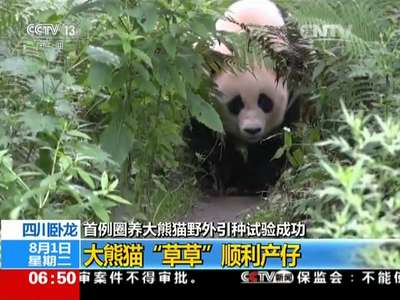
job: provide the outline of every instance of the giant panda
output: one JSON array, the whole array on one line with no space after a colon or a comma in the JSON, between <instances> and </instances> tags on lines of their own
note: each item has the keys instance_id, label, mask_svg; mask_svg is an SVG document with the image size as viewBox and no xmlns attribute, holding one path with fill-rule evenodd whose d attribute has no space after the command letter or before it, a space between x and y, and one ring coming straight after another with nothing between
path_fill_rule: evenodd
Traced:
<instances>
[{"instance_id":1,"label":"giant panda","mask_svg":"<svg viewBox=\"0 0 400 300\"><path fill-rule=\"evenodd\" d=\"M202 124L193 119L186 131L188 142L194 152L200 159L205 172L198 176L203 189L210 193L217 192L225 194L254 194L265 190L276 182L280 175L285 158L270 160L282 145L282 139L274 133L291 124L299 113L295 105L288 112L289 93L287 85L283 80L277 81L277 77L274 71L263 66L256 66L250 70L235 73L226 71L214 75L213 79L218 91L216 107L223 123L225 135L222 140L213 132ZM216 31L238 32L242 30L240 26L229 21L229 19L248 25L258 25L283 26L285 23L283 14L276 4L268 0L242 0L234 3L226 10L225 17L216 22ZM217 42L212 47L213 51L226 55L233 55L224 44Z\"/></svg>"}]
</instances>

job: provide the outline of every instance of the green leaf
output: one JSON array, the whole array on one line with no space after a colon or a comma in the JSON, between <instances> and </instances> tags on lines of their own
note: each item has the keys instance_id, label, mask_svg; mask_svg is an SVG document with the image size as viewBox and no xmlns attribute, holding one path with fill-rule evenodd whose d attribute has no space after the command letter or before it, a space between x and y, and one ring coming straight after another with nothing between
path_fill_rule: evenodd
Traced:
<instances>
[{"instance_id":1,"label":"green leaf","mask_svg":"<svg viewBox=\"0 0 400 300\"><path fill-rule=\"evenodd\" d=\"M152 67L152 63L151 59L146 53L141 50L137 48L133 48L132 51L139 60L144 62L144 63L150 67Z\"/></svg>"},{"instance_id":2,"label":"green leaf","mask_svg":"<svg viewBox=\"0 0 400 300\"><path fill-rule=\"evenodd\" d=\"M74 14L78 14L89 11L92 9L95 9L101 7L100 5L102 4L101 1L85 1L85 2L75 5L70 9L69 14L74 15Z\"/></svg>"},{"instance_id":3,"label":"green leaf","mask_svg":"<svg viewBox=\"0 0 400 300\"><path fill-rule=\"evenodd\" d=\"M119 116L115 116L108 127L105 130L101 136L100 140L102 148L108 153L110 154L112 159L119 164L122 164L128 156L131 150L134 143L134 138L133 134L126 124L117 117Z\"/></svg>"},{"instance_id":4,"label":"green leaf","mask_svg":"<svg viewBox=\"0 0 400 300\"><path fill-rule=\"evenodd\" d=\"M36 165L46 173L49 174L51 173L52 165L53 161L51 156L51 152L50 149L46 148L41 148L43 149L39 149L39 156L37 160L35 162Z\"/></svg>"},{"instance_id":5,"label":"green leaf","mask_svg":"<svg viewBox=\"0 0 400 300\"><path fill-rule=\"evenodd\" d=\"M95 185L94 182L89 174L84 170L80 168L77 168L77 173L78 171L79 176L91 189L95 189Z\"/></svg>"},{"instance_id":6,"label":"green leaf","mask_svg":"<svg viewBox=\"0 0 400 300\"><path fill-rule=\"evenodd\" d=\"M88 78L89 83L92 88L96 88L108 85L112 80L112 71L111 67L102 63L93 63L90 68Z\"/></svg>"},{"instance_id":7,"label":"green leaf","mask_svg":"<svg viewBox=\"0 0 400 300\"><path fill-rule=\"evenodd\" d=\"M121 14L121 9L123 9L121 5L120 6L119 1L101 0L101 4L103 5L104 9L107 14L108 15L115 19L122 15Z\"/></svg>"},{"instance_id":8,"label":"green leaf","mask_svg":"<svg viewBox=\"0 0 400 300\"><path fill-rule=\"evenodd\" d=\"M210 35L211 30L214 26L214 22L211 18L206 15L202 14L204 15L199 15L192 19L191 26L192 32L201 37L206 38Z\"/></svg>"},{"instance_id":9,"label":"green leaf","mask_svg":"<svg viewBox=\"0 0 400 300\"><path fill-rule=\"evenodd\" d=\"M165 35L162 40L163 47L164 47L168 54L170 56L173 58L175 57L177 48L176 46L176 42L174 38L173 37L169 35Z\"/></svg>"},{"instance_id":10,"label":"green leaf","mask_svg":"<svg viewBox=\"0 0 400 300\"><path fill-rule=\"evenodd\" d=\"M157 23L159 15L158 12L158 8L156 4L149 1L149 2L145 1L147 2L142 2L139 6L134 9L128 11L128 15L129 15L137 19L137 20L142 27L145 32L148 32L153 30Z\"/></svg>"},{"instance_id":11,"label":"green leaf","mask_svg":"<svg viewBox=\"0 0 400 300\"><path fill-rule=\"evenodd\" d=\"M211 129L218 132L223 133L224 131L222 122L219 115L216 111L213 106L204 100L198 95L191 93L189 95L190 107L192 115L199 121Z\"/></svg>"},{"instance_id":12,"label":"green leaf","mask_svg":"<svg viewBox=\"0 0 400 300\"><path fill-rule=\"evenodd\" d=\"M103 190L107 190L108 188L109 182L107 173L105 171L102 173L101 180L101 189Z\"/></svg>"},{"instance_id":13,"label":"green leaf","mask_svg":"<svg viewBox=\"0 0 400 300\"><path fill-rule=\"evenodd\" d=\"M64 96L64 85L58 80L54 77L47 74L44 76L37 76L32 79L28 80L29 85L31 88L33 93L46 100L47 101L51 101L54 99L62 99Z\"/></svg>"},{"instance_id":14,"label":"green leaf","mask_svg":"<svg viewBox=\"0 0 400 300\"><path fill-rule=\"evenodd\" d=\"M139 79L145 81L149 81L150 77L150 73L149 72L144 66L142 63L137 63L133 62L133 67L138 74Z\"/></svg>"},{"instance_id":15,"label":"green leaf","mask_svg":"<svg viewBox=\"0 0 400 300\"><path fill-rule=\"evenodd\" d=\"M186 83L184 79L180 75L177 71L173 70L171 74L172 80L171 84L174 86L176 93L184 99L188 98L187 97L186 88Z\"/></svg>"},{"instance_id":16,"label":"green leaf","mask_svg":"<svg viewBox=\"0 0 400 300\"><path fill-rule=\"evenodd\" d=\"M43 50L46 60L49 62L55 62L57 58L58 54L60 50L57 48L51 47L47 47Z\"/></svg>"},{"instance_id":17,"label":"green leaf","mask_svg":"<svg viewBox=\"0 0 400 300\"><path fill-rule=\"evenodd\" d=\"M5 40L1 40L0 43L0 57L7 57L11 55L10 52L10 50Z\"/></svg>"},{"instance_id":18,"label":"green leaf","mask_svg":"<svg viewBox=\"0 0 400 300\"><path fill-rule=\"evenodd\" d=\"M13 141L12 140L10 136L9 136L5 128L0 127L0 148L4 148L9 144Z\"/></svg>"},{"instance_id":19,"label":"green leaf","mask_svg":"<svg viewBox=\"0 0 400 300\"><path fill-rule=\"evenodd\" d=\"M300 149L298 149L293 152L293 156L297 163L297 166L300 166L304 164L304 154L302 150Z\"/></svg>"},{"instance_id":20,"label":"green leaf","mask_svg":"<svg viewBox=\"0 0 400 300\"><path fill-rule=\"evenodd\" d=\"M312 79L313 82L321 75L324 70L326 66L324 61L320 61L322 62L319 62L317 66L315 68L313 72Z\"/></svg>"},{"instance_id":21,"label":"green leaf","mask_svg":"<svg viewBox=\"0 0 400 300\"><path fill-rule=\"evenodd\" d=\"M161 190L166 193L168 193L168 191L165 185L158 179L154 177L153 176L153 181L157 187Z\"/></svg>"},{"instance_id":22,"label":"green leaf","mask_svg":"<svg viewBox=\"0 0 400 300\"><path fill-rule=\"evenodd\" d=\"M154 77L158 82L160 84L164 87L164 89L168 90L172 89L172 80L173 82L172 74L173 74L175 70L173 71L172 72L171 68L175 68L175 66L172 67L170 61L169 63L167 54L161 54L153 58L153 61L154 67L153 71Z\"/></svg>"},{"instance_id":23,"label":"green leaf","mask_svg":"<svg viewBox=\"0 0 400 300\"><path fill-rule=\"evenodd\" d=\"M181 73L183 78L184 78L186 83L190 84L194 89L197 89L199 85L200 81L197 75L194 70L198 69L194 63L194 57L192 56L185 58L177 56L175 60L175 62L177 69L179 69Z\"/></svg>"},{"instance_id":24,"label":"green leaf","mask_svg":"<svg viewBox=\"0 0 400 300\"><path fill-rule=\"evenodd\" d=\"M276 151L275 155L270 159L272 160L281 158L285 152L286 148L284 146L280 148Z\"/></svg>"},{"instance_id":25,"label":"green leaf","mask_svg":"<svg viewBox=\"0 0 400 300\"><path fill-rule=\"evenodd\" d=\"M23 208L23 206L21 205L18 206L12 209L10 213L9 212L9 217L11 220L15 220L19 219L20 213Z\"/></svg>"},{"instance_id":26,"label":"green leaf","mask_svg":"<svg viewBox=\"0 0 400 300\"><path fill-rule=\"evenodd\" d=\"M37 75L41 67L41 65L35 60L30 58L14 57L10 57L12 58L7 58L4 60L0 62L0 71L8 72L12 75L18 76L33 76Z\"/></svg>"},{"instance_id":27,"label":"green leaf","mask_svg":"<svg viewBox=\"0 0 400 300\"><path fill-rule=\"evenodd\" d=\"M8 151L7 149L3 150L0 150L0 161L1 163L3 159L5 159L10 158L10 154L9 156Z\"/></svg>"},{"instance_id":28,"label":"green leaf","mask_svg":"<svg viewBox=\"0 0 400 300\"><path fill-rule=\"evenodd\" d=\"M169 25L169 29L171 36L175 38L179 28L179 25L174 23L172 23Z\"/></svg>"},{"instance_id":29,"label":"green leaf","mask_svg":"<svg viewBox=\"0 0 400 300\"><path fill-rule=\"evenodd\" d=\"M120 64L120 58L115 54L110 51L100 47L90 46L89 46L86 51L89 57L92 61L99 62L106 65L111 66L118 67Z\"/></svg>"},{"instance_id":30,"label":"green leaf","mask_svg":"<svg viewBox=\"0 0 400 300\"><path fill-rule=\"evenodd\" d=\"M319 129L313 128L309 128L307 131L307 142L312 143L316 143L320 141L321 140L320 131Z\"/></svg>"},{"instance_id":31,"label":"green leaf","mask_svg":"<svg viewBox=\"0 0 400 300\"><path fill-rule=\"evenodd\" d=\"M71 131L67 131L67 135L75 137L79 137L84 139L87 140L91 140L90 136L89 136L86 134L77 130L69 130Z\"/></svg>"},{"instance_id":32,"label":"green leaf","mask_svg":"<svg viewBox=\"0 0 400 300\"><path fill-rule=\"evenodd\" d=\"M51 190L55 190L57 186L57 182L62 178L64 174L62 173L55 173L55 174L47 176L42 180L40 182L40 186L41 188L45 188Z\"/></svg>"},{"instance_id":33,"label":"green leaf","mask_svg":"<svg viewBox=\"0 0 400 300\"><path fill-rule=\"evenodd\" d=\"M291 155L289 151L286 152L286 157L290 163L293 167L297 167L299 166L298 163L295 158Z\"/></svg>"},{"instance_id":34,"label":"green leaf","mask_svg":"<svg viewBox=\"0 0 400 300\"><path fill-rule=\"evenodd\" d=\"M118 179L114 180L109 186L109 190L111 191L114 191L116 188L118 184L119 180Z\"/></svg>"},{"instance_id":35,"label":"green leaf","mask_svg":"<svg viewBox=\"0 0 400 300\"><path fill-rule=\"evenodd\" d=\"M29 132L30 131L35 137L38 132L45 132L52 133L57 129L61 127L57 119L53 117L41 114L35 110L31 110L27 110L22 113L19 118L19 121L22 122Z\"/></svg>"},{"instance_id":36,"label":"green leaf","mask_svg":"<svg viewBox=\"0 0 400 300\"><path fill-rule=\"evenodd\" d=\"M100 163L104 163L108 161L110 161L109 156L106 152L102 150L100 146L83 142L80 142L75 146L77 151L80 155L90 157Z\"/></svg>"},{"instance_id":37,"label":"green leaf","mask_svg":"<svg viewBox=\"0 0 400 300\"><path fill-rule=\"evenodd\" d=\"M74 117L76 113L75 109L74 104L69 101L62 99L58 99L56 103L54 108L57 114L63 116Z\"/></svg>"},{"instance_id":38,"label":"green leaf","mask_svg":"<svg viewBox=\"0 0 400 300\"><path fill-rule=\"evenodd\" d=\"M96 200L91 201L91 206L94 212L99 219L104 222L108 222L110 221L109 214L107 210L97 198L96 196Z\"/></svg>"},{"instance_id":39,"label":"green leaf","mask_svg":"<svg viewBox=\"0 0 400 300\"><path fill-rule=\"evenodd\" d=\"M109 194L107 195L106 196L106 197L118 203L129 205L132 205L129 201L117 195Z\"/></svg>"},{"instance_id":40,"label":"green leaf","mask_svg":"<svg viewBox=\"0 0 400 300\"><path fill-rule=\"evenodd\" d=\"M285 130L284 131L284 144L286 148L286 149L290 149L292 146L292 137L291 132L289 132Z\"/></svg>"},{"instance_id":41,"label":"green leaf","mask_svg":"<svg viewBox=\"0 0 400 300\"><path fill-rule=\"evenodd\" d=\"M60 154L59 160L58 162L60 169L60 171L64 172L69 168L72 166L73 162L72 158L69 156L65 156L67 155ZM49 169L48 173L50 173L50 170L52 169Z\"/></svg>"}]
</instances>

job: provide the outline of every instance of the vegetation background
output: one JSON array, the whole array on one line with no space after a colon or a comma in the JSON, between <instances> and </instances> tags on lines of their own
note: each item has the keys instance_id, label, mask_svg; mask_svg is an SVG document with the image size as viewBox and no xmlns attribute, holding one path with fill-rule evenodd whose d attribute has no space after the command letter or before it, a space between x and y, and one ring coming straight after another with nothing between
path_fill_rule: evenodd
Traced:
<instances>
[{"instance_id":1,"label":"vegetation background","mask_svg":"<svg viewBox=\"0 0 400 300\"><path fill-rule=\"evenodd\" d=\"M207 59L207 48L192 45L210 42L215 35L214 22L232 1L220 0L123 0L119 1L45 0L2 0L0 8L0 218L77 219L109 221L113 207L124 205L133 219L155 221L170 220L187 210L199 195L194 176L195 168L188 158L181 132L189 117L193 116L214 130L222 132L221 122L209 99L210 77L204 65ZM279 4L288 10L301 28L325 28L334 25L335 36L320 36L311 30L313 45L318 53L306 92L308 109L295 131L285 132L285 145L276 155L287 155L291 165L272 192L264 209L250 218L254 221L287 221L302 220L308 223L310 237L400 238L400 6L398 0L279 0ZM26 25L53 23L72 24L79 29L79 38L66 38L63 50L58 50L54 39L52 46L42 48L26 32ZM374 264L391 266L400 264L400 252L390 248L365 255Z\"/></svg>"}]
</instances>

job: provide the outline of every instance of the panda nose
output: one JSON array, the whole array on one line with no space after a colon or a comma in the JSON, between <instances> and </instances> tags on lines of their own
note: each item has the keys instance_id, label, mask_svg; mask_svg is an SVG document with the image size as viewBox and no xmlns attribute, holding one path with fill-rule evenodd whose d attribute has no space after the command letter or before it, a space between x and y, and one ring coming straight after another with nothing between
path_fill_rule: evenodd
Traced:
<instances>
[{"instance_id":1,"label":"panda nose","mask_svg":"<svg viewBox=\"0 0 400 300\"><path fill-rule=\"evenodd\" d=\"M261 130L261 128L245 128L244 131L252 135L254 135L260 132Z\"/></svg>"}]
</instances>

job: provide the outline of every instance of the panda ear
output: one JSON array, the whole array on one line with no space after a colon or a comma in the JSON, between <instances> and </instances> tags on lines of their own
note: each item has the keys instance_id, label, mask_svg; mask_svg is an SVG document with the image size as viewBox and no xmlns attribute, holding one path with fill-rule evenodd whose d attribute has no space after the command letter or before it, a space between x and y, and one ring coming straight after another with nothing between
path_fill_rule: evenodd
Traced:
<instances>
[{"instance_id":1,"label":"panda ear","mask_svg":"<svg viewBox=\"0 0 400 300\"><path fill-rule=\"evenodd\" d=\"M275 4L279 10L281 15L285 22L286 24L286 22L291 16L289 13L289 11L280 5L275 3Z\"/></svg>"}]
</instances>

